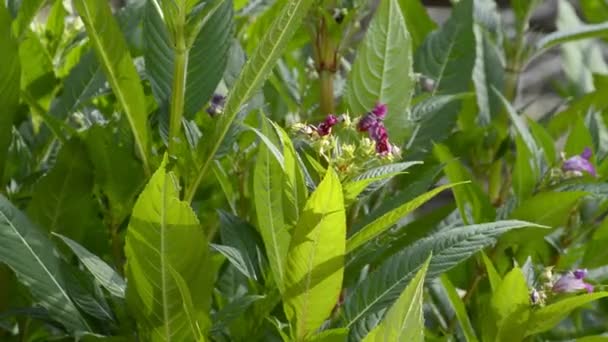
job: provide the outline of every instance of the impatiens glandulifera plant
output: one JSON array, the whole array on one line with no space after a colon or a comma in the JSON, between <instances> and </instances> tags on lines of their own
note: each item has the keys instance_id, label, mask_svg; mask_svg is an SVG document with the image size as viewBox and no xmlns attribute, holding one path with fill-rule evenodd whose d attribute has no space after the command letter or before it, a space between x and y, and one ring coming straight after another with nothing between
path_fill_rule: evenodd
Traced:
<instances>
[{"instance_id":1,"label":"impatiens glandulifera plant","mask_svg":"<svg viewBox=\"0 0 608 342\"><path fill-rule=\"evenodd\" d=\"M0 231L0 341L80 340L85 341L512 341L603 340L608 329L605 286L608 236L608 68L602 54L608 33L608 7L603 0L580 1L578 13L568 1L512 0L501 10L493 0L455 0L449 18L440 24L431 18L422 0L378 0L362 1L130 0L115 8L105 0L0 0ZM547 80L560 106L529 105L520 83L533 61L553 50L564 77ZM542 3L557 5L556 33L531 32L530 19ZM514 20L502 20L506 10Z\"/></svg>"}]
</instances>

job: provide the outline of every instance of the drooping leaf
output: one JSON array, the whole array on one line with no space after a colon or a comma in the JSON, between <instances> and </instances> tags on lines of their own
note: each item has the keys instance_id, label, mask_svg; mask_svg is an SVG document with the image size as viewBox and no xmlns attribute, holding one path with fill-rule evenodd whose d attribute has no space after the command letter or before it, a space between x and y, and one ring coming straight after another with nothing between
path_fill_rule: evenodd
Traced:
<instances>
[{"instance_id":1,"label":"drooping leaf","mask_svg":"<svg viewBox=\"0 0 608 342\"><path fill-rule=\"evenodd\" d=\"M149 171L148 155L149 131L146 120L147 116L143 87L132 60L125 40L116 21L113 17L108 2L103 0L75 0L74 4L86 28L89 39L98 59L102 66L107 80L116 96L117 101L129 122L135 140L135 144L146 171Z\"/></svg>"},{"instance_id":2,"label":"drooping leaf","mask_svg":"<svg viewBox=\"0 0 608 342\"><path fill-rule=\"evenodd\" d=\"M562 320L573 310L589 303L608 296L608 292L598 292L596 293L584 294L564 299L533 311L532 312L529 319L525 336L528 336L546 331L552 328Z\"/></svg>"},{"instance_id":3,"label":"drooping leaf","mask_svg":"<svg viewBox=\"0 0 608 342\"><path fill-rule=\"evenodd\" d=\"M294 230L287 257L285 282L284 307L288 318L294 327L295 335L301 341L316 331L329 316L339 298L343 278L346 232L346 218L340 181L333 169L329 168L323 180L307 201L300 219Z\"/></svg>"},{"instance_id":4,"label":"drooping leaf","mask_svg":"<svg viewBox=\"0 0 608 342\"><path fill-rule=\"evenodd\" d=\"M53 234L57 236L73 251L83 265L94 277L99 283L102 286L113 295L120 298L124 298L125 296L126 284L123 278L113 269L106 263L97 256L86 249L75 241L57 233Z\"/></svg>"},{"instance_id":5,"label":"drooping leaf","mask_svg":"<svg viewBox=\"0 0 608 342\"><path fill-rule=\"evenodd\" d=\"M186 192L186 200L191 201L200 183L211 165L213 160L232 124L243 107L262 86L264 82L271 72L276 62L283 52L291 38L298 28L314 0L289 0L283 7L270 28L260 42L255 52L244 67L227 97L224 109L224 113L220 118L214 137L205 161L200 168L195 180Z\"/></svg>"},{"instance_id":6,"label":"drooping leaf","mask_svg":"<svg viewBox=\"0 0 608 342\"><path fill-rule=\"evenodd\" d=\"M44 233L27 219L25 215L16 208L4 197L0 194L0 262L5 263L14 271L20 281L27 286L38 303L52 314L56 320L72 331L91 331L90 327L78 310L75 303L68 294L66 280L62 273L62 262L53 244Z\"/></svg>"},{"instance_id":7,"label":"drooping leaf","mask_svg":"<svg viewBox=\"0 0 608 342\"><path fill-rule=\"evenodd\" d=\"M4 113L0 117L0 183L2 183L7 159L7 154L12 138L13 121L19 104L20 92L20 73L21 71L17 39L12 35L11 24L11 17L4 4L0 4L0 45L6 50L3 54L2 63L0 63L0 107Z\"/></svg>"},{"instance_id":8,"label":"drooping leaf","mask_svg":"<svg viewBox=\"0 0 608 342\"><path fill-rule=\"evenodd\" d=\"M165 160L152 177L136 201L126 234L125 251L127 258L126 274L128 283L127 292L127 299L137 319L142 335L148 340L157 341L198 339L197 334L186 321L194 317L201 331L206 331L210 303L212 274L207 247L207 240L195 214L186 202L180 201L176 179L174 174L166 170ZM184 293L172 272L179 275L187 285L192 303L185 303L182 297ZM184 304L189 306L188 313L184 308Z\"/></svg>"},{"instance_id":9,"label":"drooping leaf","mask_svg":"<svg viewBox=\"0 0 608 342\"><path fill-rule=\"evenodd\" d=\"M285 263L291 237L286 227L283 208L283 194L282 183L285 176L280 163L272 153L269 146L275 146L276 136L264 117L262 121L263 127L260 134L269 138L268 144L260 144L254 170L253 184L254 202L257 216L258 228L262 237L272 272L274 280L280 290L284 291Z\"/></svg>"},{"instance_id":10,"label":"drooping leaf","mask_svg":"<svg viewBox=\"0 0 608 342\"><path fill-rule=\"evenodd\" d=\"M376 326L389 306L393 303L425 261L425 256L432 252L433 256L430 263L427 278L433 278L450 269L485 247L494 243L497 237L503 233L513 229L536 226L531 223L520 221L499 221L490 223L459 227L437 233L418 241L408 248L394 255L381 264L379 268L372 272L352 290L346 300L344 307L344 317L346 324L351 330L351 338L360 339Z\"/></svg>"},{"instance_id":11,"label":"drooping leaf","mask_svg":"<svg viewBox=\"0 0 608 342\"><path fill-rule=\"evenodd\" d=\"M362 114L371 110L377 102L387 104L388 110L385 122L390 138L399 146L403 143L411 125L408 121L407 112L414 87L414 80L412 66L412 55L411 38L409 34L397 0L387 0L381 2L373 18L365 37L358 50L350 76L350 81L348 91L348 102L353 113Z\"/></svg>"},{"instance_id":12,"label":"drooping leaf","mask_svg":"<svg viewBox=\"0 0 608 342\"><path fill-rule=\"evenodd\" d=\"M361 229L348 239L346 246L346 252L349 253L381 234L388 229L406 215L412 212L441 192L445 190L463 183L456 183L454 184L449 184L438 187L426 193L421 195L397 208L385 214Z\"/></svg>"},{"instance_id":13,"label":"drooping leaf","mask_svg":"<svg viewBox=\"0 0 608 342\"><path fill-rule=\"evenodd\" d=\"M405 341L420 342L424 341L423 297L423 293L424 281L431 257L430 254L425 262L396 301L388 311L383 321L370 332L363 340L364 342L399 341Z\"/></svg>"}]
</instances>

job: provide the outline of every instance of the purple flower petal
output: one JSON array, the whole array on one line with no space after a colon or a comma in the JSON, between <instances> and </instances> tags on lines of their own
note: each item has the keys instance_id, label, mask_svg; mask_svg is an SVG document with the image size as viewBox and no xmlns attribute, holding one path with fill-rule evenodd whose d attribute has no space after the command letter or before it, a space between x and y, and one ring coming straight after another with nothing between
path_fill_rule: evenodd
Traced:
<instances>
[{"instance_id":1,"label":"purple flower petal","mask_svg":"<svg viewBox=\"0 0 608 342\"><path fill-rule=\"evenodd\" d=\"M586 172L595 177L596 173L594 166L592 165L590 161L579 155L576 155L564 161L562 165L562 171L569 171Z\"/></svg>"},{"instance_id":2,"label":"purple flower petal","mask_svg":"<svg viewBox=\"0 0 608 342\"><path fill-rule=\"evenodd\" d=\"M573 274L576 279L583 279L586 277L587 273L587 269L577 269L573 271Z\"/></svg>"},{"instance_id":3,"label":"purple flower petal","mask_svg":"<svg viewBox=\"0 0 608 342\"><path fill-rule=\"evenodd\" d=\"M583 279L579 279L573 272L568 272L568 273L559 278L552 287L552 291L556 293L570 293L577 292L585 289L588 293L593 291L593 286L583 281Z\"/></svg>"},{"instance_id":4,"label":"purple flower petal","mask_svg":"<svg viewBox=\"0 0 608 342\"><path fill-rule=\"evenodd\" d=\"M592 156L592 151L589 147L585 147L584 151L580 154L581 157L587 160L589 160Z\"/></svg>"}]
</instances>

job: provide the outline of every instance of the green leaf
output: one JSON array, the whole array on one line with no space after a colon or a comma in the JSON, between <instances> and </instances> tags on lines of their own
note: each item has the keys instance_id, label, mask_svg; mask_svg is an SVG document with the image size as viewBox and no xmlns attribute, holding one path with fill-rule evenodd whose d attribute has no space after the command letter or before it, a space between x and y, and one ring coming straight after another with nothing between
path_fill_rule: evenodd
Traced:
<instances>
[{"instance_id":1,"label":"green leaf","mask_svg":"<svg viewBox=\"0 0 608 342\"><path fill-rule=\"evenodd\" d=\"M532 153L525 144L521 136L515 136L516 146L516 155L512 178L513 178L513 189L517 197L520 201L529 197L533 194L537 184L538 178L538 173L536 172L534 160Z\"/></svg>"},{"instance_id":2,"label":"green leaf","mask_svg":"<svg viewBox=\"0 0 608 342\"><path fill-rule=\"evenodd\" d=\"M342 328L338 328L334 329L325 330L316 335L312 336L307 342L346 342L348 337L348 329Z\"/></svg>"},{"instance_id":3,"label":"green leaf","mask_svg":"<svg viewBox=\"0 0 608 342\"><path fill-rule=\"evenodd\" d=\"M128 50L126 42L115 19L112 15L109 5L106 0L75 0L74 5L80 16L86 28L89 39L104 70L107 80L110 84L120 106L129 122L135 140L135 144L146 171L149 171L148 154L149 138L145 100L142 85Z\"/></svg>"},{"instance_id":4,"label":"green leaf","mask_svg":"<svg viewBox=\"0 0 608 342\"><path fill-rule=\"evenodd\" d=\"M290 240L290 236L285 222L283 206L283 191L282 186L284 174L280 163L272 153L269 147L275 145L272 140L267 144L260 144L254 170L253 183L253 193L259 231L263 240L275 283L282 293L284 289L285 267L285 261L287 256ZM264 117L262 123L263 127L261 134L276 141L276 137Z\"/></svg>"},{"instance_id":5,"label":"green leaf","mask_svg":"<svg viewBox=\"0 0 608 342\"><path fill-rule=\"evenodd\" d=\"M602 56L602 51L599 45L590 40L578 40L562 44L560 48L562 53L561 57L563 70L568 80L573 91L576 95L581 96L594 90L593 73L608 74L608 66ZM563 31L580 30L585 28L584 24L579 18L576 10L571 3L565 0L558 0L558 16L556 22L558 30ZM603 33L608 32L608 26L604 25Z\"/></svg>"},{"instance_id":6,"label":"green leaf","mask_svg":"<svg viewBox=\"0 0 608 342\"><path fill-rule=\"evenodd\" d=\"M185 197L188 201L192 200L199 185L211 165L213 160L233 122L246 103L262 86L265 80L270 74L276 62L283 52L287 44L302 22L314 0L288 0L264 37L260 42L256 50L243 69L227 97L223 114L220 119L211 147L205 161L197 173L197 177L186 192Z\"/></svg>"},{"instance_id":7,"label":"green leaf","mask_svg":"<svg viewBox=\"0 0 608 342\"><path fill-rule=\"evenodd\" d=\"M346 246L346 253L349 253L381 234L391 227L401 219L434 197L441 192L454 186L466 183L466 182L443 185L423 194L391 211L383 215L370 223L358 231L348 239Z\"/></svg>"},{"instance_id":8,"label":"green leaf","mask_svg":"<svg viewBox=\"0 0 608 342\"><path fill-rule=\"evenodd\" d=\"M495 211L487 195L480 187L477 183L473 182L464 186L455 188L453 191L461 216L466 224L469 220L466 210L471 210L473 215L474 222L481 222L494 220ZM439 162L446 164L444 171L446 175L451 182L463 182L473 179L468 170L454 158L449 150L446 146L437 144L434 148L434 153Z\"/></svg>"},{"instance_id":9,"label":"green leaf","mask_svg":"<svg viewBox=\"0 0 608 342\"><path fill-rule=\"evenodd\" d=\"M465 305L463 301L458 294L454 286L447 275L443 274L440 278L441 278L441 282L448 296L449 301L453 309L467 341L470 342L474 342L478 341L474 330L469 318Z\"/></svg>"},{"instance_id":10,"label":"green leaf","mask_svg":"<svg viewBox=\"0 0 608 342\"><path fill-rule=\"evenodd\" d=\"M30 218L40 226L51 232L56 232L78 241L84 241L85 246L97 252L103 252L103 243L107 238L101 221L97 217L97 204L92 194L94 182L93 170L84 145L78 140L74 139L62 146L55 164L51 170L38 180L32 191L32 198L28 205L27 212Z\"/></svg>"},{"instance_id":11,"label":"green leaf","mask_svg":"<svg viewBox=\"0 0 608 342\"><path fill-rule=\"evenodd\" d=\"M94 51L88 51L80 59L74 68L71 69L68 75L63 82L63 90L61 96L51 105L50 114L59 118L66 118L81 106L88 101L99 94L100 90L104 87L105 79L101 66L95 56Z\"/></svg>"},{"instance_id":12,"label":"green leaf","mask_svg":"<svg viewBox=\"0 0 608 342\"><path fill-rule=\"evenodd\" d=\"M526 336L541 333L552 328L565 318L573 310L589 303L608 296L608 292L596 292L598 293L584 294L564 299L557 302L533 311L530 316L527 327Z\"/></svg>"},{"instance_id":13,"label":"green leaf","mask_svg":"<svg viewBox=\"0 0 608 342\"><path fill-rule=\"evenodd\" d=\"M345 200L345 206L347 207L355 201L359 195L367 189L369 193L381 187L391 178L404 172L403 171L412 166L422 164L422 161L414 161L408 162L397 163L380 166L370 170L366 171L361 174L354 177L352 181L350 181L343 185L344 196Z\"/></svg>"},{"instance_id":14,"label":"green leaf","mask_svg":"<svg viewBox=\"0 0 608 342\"><path fill-rule=\"evenodd\" d=\"M407 31L410 32L412 39L412 47L413 51L417 50L429 33L431 33L437 26L433 20L432 20L423 4L420 0L399 0L399 5L407 26Z\"/></svg>"},{"instance_id":15,"label":"green leaf","mask_svg":"<svg viewBox=\"0 0 608 342\"><path fill-rule=\"evenodd\" d=\"M60 234L54 233L57 236L73 251L83 265L94 277L99 283L102 286L113 295L120 298L125 298L126 283L120 275L105 262L75 241Z\"/></svg>"},{"instance_id":16,"label":"green leaf","mask_svg":"<svg viewBox=\"0 0 608 342\"><path fill-rule=\"evenodd\" d=\"M517 23L517 30L522 33L526 31L528 27L528 23L533 12L540 4L542 0L512 0L511 3L515 16Z\"/></svg>"},{"instance_id":17,"label":"green leaf","mask_svg":"<svg viewBox=\"0 0 608 342\"><path fill-rule=\"evenodd\" d=\"M24 214L15 207L4 197L0 194L0 262L5 263L14 271L20 281L27 286L38 303L47 310L58 321L71 331L91 331L90 327L78 310L75 303L67 292L67 282L62 273L62 260L57 256L58 252L48 237L29 221Z\"/></svg>"},{"instance_id":18,"label":"green leaf","mask_svg":"<svg viewBox=\"0 0 608 342\"><path fill-rule=\"evenodd\" d=\"M524 220L553 227L558 227L566 223L571 214L571 211L587 193L582 191L571 191L567 192L545 192L539 193L532 197L524 201L511 213L510 217L517 219Z\"/></svg>"},{"instance_id":19,"label":"green leaf","mask_svg":"<svg viewBox=\"0 0 608 342\"><path fill-rule=\"evenodd\" d=\"M92 171L94 171L95 183L99 188L102 194L106 196L110 213L109 217L114 228L118 227L130 213L136 197L143 186L145 181L144 171L140 163L136 160L131 147L119 141L121 135L115 135L113 126L109 124L105 126L95 125L86 130L84 140L92 165Z\"/></svg>"},{"instance_id":20,"label":"green leaf","mask_svg":"<svg viewBox=\"0 0 608 342\"><path fill-rule=\"evenodd\" d=\"M449 20L439 29L428 35L424 42L416 52L415 59L415 70L433 79L435 83L435 89L432 93L456 93L468 91L475 59L475 39L472 28L473 18L473 0L461 0L454 8Z\"/></svg>"},{"instance_id":21,"label":"green leaf","mask_svg":"<svg viewBox=\"0 0 608 342\"><path fill-rule=\"evenodd\" d=\"M586 24L575 28L564 30L560 30L547 35L538 41L536 44L537 49L547 49L560 44L584 39L601 37L604 38L608 37L608 23L601 23L597 24Z\"/></svg>"},{"instance_id":22,"label":"green leaf","mask_svg":"<svg viewBox=\"0 0 608 342\"><path fill-rule=\"evenodd\" d=\"M329 168L323 180L307 201L300 219L294 230L287 258L287 270L285 280L284 307L286 314L294 329L297 340L302 340L316 331L329 316L337 302L340 294L343 277L346 233L346 218L340 181L333 169Z\"/></svg>"},{"instance_id":23,"label":"green leaf","mask_svg":"<svg viewBox=\"0 0 608 342\"><path fill-rule=\"evenodd\" d=\"M496 291L502 280L501 276L498 273L492 262L482 250L481 254L483 262L485 266L488 277L492 291Z\"/></svg>"},{"instance_id":24,"label":"green leaf","mask_svg":"<svg viewBox=\"0 0 608 342\"><path fill-rule=\"evenodd\" d=\"M410 128L407 112L414 88L414 80L412 66L412 55L411 38L408 32L397 0L381 1L363 41L358 49L351 74L348 91L348 102L353 113L362 114L371 110L377 102L387 104L388 112L385 122L390 137L398 146L402 145Z\"/></svg>"},{"instance_id":25,"label":"green leaf","mask_svg":"<svg viewBox=\"0 0 608 342\"><path fill-rule=\"evenodd\" d=\"M389 258L372 272L351 291L344 305L344 317L347 325L351 330L351 336L358 339L363 338L378 322L386 310L396 299L413 277L415 272L424 264L425 256L432 252L433 256L430 263L427 278L433 278L450 269L480 250L494 243L501 234L513 229L528 227L537 225L521 221L499 221L490 223L459 227L437 233L416 242L412 246Z\"/></svg>"},{"instance_id":26,"label":"green leaf","mask_svg":"<svg viewBox=\"0 0 608 342\"><path fill-rule=\"evenodd\" d=\"M154 174L137 200L127 230L125 248L127 260L126 274L128 283L127 300L137 319L143 339L152 341L181 340L198 340L198 335L185 322L194 316L202 332L207 330L207 317L210 307L213 272L210 271L210 262L206 242L206 238L195 214L188 203L179 200L179 188L175 174L166 171L166 157L160 167ZM183 305L190 305L181 297L185 294L173 272L182 277L191 296L191 309L186 312Z\"/></svg>"},{"instance_id":27,"label":"green leaf","mask_svg":"<svg viewBox=\"0 0 608 342\"><path fill-rule=\"evenodd\" d=\"M498 116L502 106L500 101L492 90L494 88L499 89L503 89L505 76L504 71L503 59L497 45L491 40L488 30L476 22L473 27L476 45L476 57L472 76L477 98L477 102L479 109L478 121L481 125L486 126L490 124L493 118Z\"/></svg>"},{"instance_id":28,"label":"green leaf","mask_svg":"<svg viewBox=\"0 0 608 342\"><path fill-rule=\"evenodd\" d=\"M261 280L263 276L261 272L262 268L258 261L263 259L261 249L262 243L254 228L246 222L238 217L224 211L219 210L220 225L220 232L222 243L226 246L232 247L237 253L237 260L232 260L227 256L234 266L246 276L254 280Z\"/></svg>"},{"instance_id":29,"label":"green leaf","mask_svg":"<svg viewBox=\"0 0 608 342\"><path fill-rule=\"evenodd\" d=\"M42 8L46 1L44 0L24 0L19 7L17 17L13 23L13 29L16 37L20 37L27 31L31 23L34 19L37 14Z\"/></svg>"},{"instance_id":30,"label":"green leaf","mask_svg":"<svg viewBox=\"0 0 608 342\"><path fill-rule=\"evenodd\" d=\"M21 71L18 44L11 31L11 17L9 13L2 2L0 5L0 45L5 49L0 66L0 107L3 113L0 116L0 183L2 183L4 173L6 166L8 151L12 138L13 121L19 104L20 94L20 75Z\"/></svg>"},{"instance_id":31,"label":"green leaf","mask_svg":"<svg viewBox=\"0 0 608 342\"><path fill-rule=\"evenodd\" d=\"M528 319L530 315L530 301L526 279L521 269L516 267L509 272L505 277L492 295L491 304L495 318L494 319L496 326L496 341L504 341L523 340Z\"/></svg>"},{"instance_id":32,"label":"green leaf","mask_svg":"<svg viewBox=\"0 0 608 342\"><path fill-rule=\"evenodd\" d=\"M587 0L580 3L581 9L585 17L589 22L594 23L600 23L605 21L608 17L608 4L603 0Z\"/></svg>"},{"instance_id":33,"label":"green leaf","mask_svg":"<svg viewBox=\"0 0 608 342\"><path fill-rule=\"evenodd\" d=\"M416 103L413 108L411 116L412 121L417 122L431 119L451 104L453 104L455 101L463 99L469 96L469 93L461 93L463 94L445 95L438 95L429 97L421 101Z\"/></svg>"},{"instance_id":34,"label":"green leaf","mask_svg":"<svg viewBox=\"0 0 608 342\"><path fill-rule=\"evenodd\" d=\"M585 123L585 121L582 117L578 117L574 125L571 129L567 139L564 147L564 151L567 157L581 154L585 148L589 148L593 149L593 140L590 132ZM594 160L595 155L591 160Z\"/></svg>"},{"instance_id":35,"label":"green leaf","mask_svg":"<svg viewBox=\"0 0 608 342\"><path fill-rule=\"evenodd\" d=\"M556 151L555 144L552 137L549 133L545 128L535 121L530 119L528 122L529 127L532 134L541 148L544 156L548 165L553 165L557 156Z\"/></svg>"},{"instance_id":36,"label":"green leaf","mask_svg":"<svg viewBox=\"0 0 608 342\"><path fill-rule=\"evenodd\" d=\"M233 28L233 20L232 1L223 1L219 8L212 14L198 34L188 54L189 61L186 76L186 88L184 108L184 116L189 118L202 109L212 95L221 79L226 66ZM160 107L168 106L170 100L173 81L173 75L175 52L169 33L153 2L149 1L146 6L143 24L144 54L146 65L146 74L151 83L153 93Z\"/></svg>"},{"instance_id":37,"label":"green leaf","mask_svg":"<svg viewBox=\"0 0 608 342\"><path fill-rule=\"evenodd\" d=\"M284 183L283 200L283 206L285 221L289 226L295 226L299 220L301 210L305 203L308 196L308 191L302 169L299 164L299 158L294 145L289 136L281 127L274 122L270 121L278 136L283 146L283 151L284 169L285 173L283 179Z\"/></svg>"},{"instance_id":38,"label":"green leaf","mask_svg":"<svg viewBox=\"0 0 608 342\"><path fill-rule=\"evenodd\" d=\"M424 341L424 323L422 307L423 305L423 297L424 279L430 262L431 256L429 255L422 267L418 271L414 277L389 310L382 322L371 331L363 340L363 342L388 341L407 341L420 342Z\"/></svg>"}]
</instances>

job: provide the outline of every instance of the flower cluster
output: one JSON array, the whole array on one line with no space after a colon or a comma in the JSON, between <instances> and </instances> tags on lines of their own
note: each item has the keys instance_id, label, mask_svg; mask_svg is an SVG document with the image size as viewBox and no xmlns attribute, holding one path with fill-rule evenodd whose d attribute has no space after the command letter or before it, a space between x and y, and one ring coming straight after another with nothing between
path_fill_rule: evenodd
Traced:
<instances>
[{"instance_id":1,"label":"flower cluster","mask_svg":"<svg viewBox=\"0 0 608 342\"><path fill-rule=\"evenodd\" d=\"M217 115L222 113L226 98L226 97L220 94L214 94L211 99L209 105L209 106L206 111L211 117L215 117Z\"/></svg>"},{"instance_id":2,"label":"flower cluster","mask_svg":"<svg viewBox=\"0 0 608 342\"><path fill-rule=\"evenodd\" d=\"M548 296L551 296L568 293L576 293L581 291L585 291L589 293L593 292L594 286L584 281L584 279L587 275L587 269L576 269L573 271L569 271L556 278L556 281L551 267L545 269L541 276L541 289L539 290L533 288L530 294L530 300L533 305L544 305Z\"/></svg>"},{"instance_id":3,"label":"flower cluster","mask_svg":"<svg viewBox=\"0 0 608 342\"><path fill-rule=\"evenodd\" d=\"M360 132L368 132L370 137L376 143L376 152L381 155L387 155L391 153L392 147L389 141L387 131L383 121L387 113L387 106L384 104L378 103L373 109L360 119L357 128Z\"/></svg>"},{"instance_id":4,"label":"flower cluster","mask_svg":"<svg viewBox=\"0 0 608 342\"><path fill-rule=\"evenodd\" d=\"M562 164L562 170L566 173L570 173L576 176L582 176L583 172L585 172L595 177L597 176L596 171L593 165L590 160L592 156L592 152L590 148L586 147L580 155L576 155L564 160Z\"/></svg>"}]
</instances>

